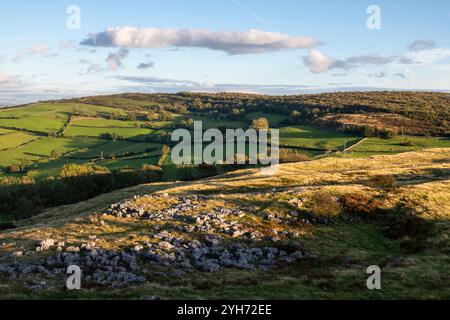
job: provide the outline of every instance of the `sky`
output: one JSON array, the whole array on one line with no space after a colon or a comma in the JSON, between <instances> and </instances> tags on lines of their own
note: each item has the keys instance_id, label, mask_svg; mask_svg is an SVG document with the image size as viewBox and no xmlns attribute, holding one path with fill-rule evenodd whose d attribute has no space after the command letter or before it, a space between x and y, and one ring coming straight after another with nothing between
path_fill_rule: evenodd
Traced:
<instances>
[{"instance_id":1,"label":"sky","mask_svg":"<svg viewBox=\"0 0 450 320\"><path fill-rule=\"evenodd\" d=\"M48 0L16 0L2 3L0 14L0 106L11 105L40 100L126 92L176 92L185 91L222 92L226 91L283 95L335 91L389 89L450 91L450 0L320 0L163 0L130 0L126 1L84 0L60 1Z\"/></svg>"}]
</instances>

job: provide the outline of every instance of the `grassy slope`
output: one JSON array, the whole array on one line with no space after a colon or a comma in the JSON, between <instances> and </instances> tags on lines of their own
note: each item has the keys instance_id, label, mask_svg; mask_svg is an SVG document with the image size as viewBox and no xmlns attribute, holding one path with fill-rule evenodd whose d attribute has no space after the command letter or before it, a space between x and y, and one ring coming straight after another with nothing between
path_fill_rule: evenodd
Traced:
<instances>
[{"instance_id":1,"label":"grassy slope","mask_svg":"<svg viewBox=\"0 0 450 320\"><path fill-rule=\"evenodd\" d=\"M101 143L101 141L96 139L59 138L47 137L49 138L42 138L17 148L7 150L0 153L0 166L6 166L12 164L16 164L20 163L21 159L27 159L33 161L48 161L51 154L52 150L57 150L61 155L82 149L91 148Z\"/></svg>"},{"instance_id":2,"label":"grassy slope","mask_svg":"<svg viewBox=\"0 0 450 320\"><path fill-rule=\"evenodd\" d=\"M129 121L125 121L111 120L95 118L84 118L76 117L72 122L70 126L65 130L65 135L70 137L77 136L97 137L102 134L107 133L116 134L121 136L125 138L134 138L151 134L152 130L143 128L138 128L134 127L135 122Z\"/></svg>"},{"instance_id":3,"label":"grassy slope","mask_svg":"<svg viewBox=\"0 0 450 320\"><path fill-rule=\"evenodd\" d=\"M288 146L310 148L334 150L342 149L345 143L348 147L349 146L358 142L362 138L356 135L352 135L334 131L331 130L319 129L307 126L293 126L291 127L284 127L280 129L280 144L283 146Z\"/></svg>"},{"instance_id":4,"label":"grassy slope","mask_svg":"<svg viewBox=\"0 0 450 320\"><path fill-rule=\"evenodd\" d=\"M31 141L37 140L39 137L35 135L22 132L11 132L1 136L0 141L0 150L3 150L11 148L15 148Z\"/></svg>"},{"instance_id":5,"label":"grassy slope","mask_svg":"<svg viewBox=\"0 0 450 320\"><path fill-rule=\"evenodd\" d=\"M204 194L210 197L206 202L209 208L219 207L253 206L255 213L272 211L283 212L294 210L287 201L294 198L307 198L319 190L326 191L336 195L361 192L376 195L383 192L368 186L367 179L372 176L390 174L396 175L401 184L395 192L387 192L384 197L387 206L402 201L424 209L420 217L433 222L436 230L427 241L429 248L414 255L407 255L401 248L398 242L386 239L379 228L370 224L339 219L335 225L314 225L310 227L278 225L269 226L279 230L291 230L296 228L306 249L318 255L316 260L308 261L268 272L227 270L214 274L187 273L182 279L169 277L163 279L155 275L149 283L143 286L124 290L84 291L77 293L64 293L58 284L52 289L39 295L22 289L20 280L3 284L0 288L0 296L6 298L22 298L26 297L45 298L138 298L143 295L157 294L165 298L284 298L288 299L321 298L362 298L367 299L390 298L450 298L448 271L450 242L448 238L450 227L450 149L433 149L425 151L359 159L346 159L330 158L302 163L283 165L275 176L264 176L257 170L245 170L197 182L173 183L162 183L140 186L111 193L82 203L48 210L41 215L20 223L19 229L0 233L0 256L19 248L31 249L36 241L48 238L63 240L68 244L81 244L92 234L99 235L98 245L107 248L126 248L146 239L155 223L130 219L125 221L110 217L101 217L106 223L105 227L98 225L99 213L110 204L136 195L157 192L166 192L172 195ZM383 291L370 291L365 288L367 266L374 264L384 265L396 257L409 257L412 263L400 267L386 266L383 270ZM268 227L256 214L244 217L263 230ZM159 270L150 266L151 273Z\"/></svg>"},{"instance_id":6,"label":"grassy slope","mask_svg":"<svg viewBox=\"0 0 450 320\"><path fill-rule=\"evenodd\" d=\"M402 152L415 151L420 149L433 148L446 148L450 147L450 138L423 137L397 137L388 140L377 138L369 138L351 150L357 156L364 156L376 154L389 154ZM406 142L412 143L409 145L404 143Z\"/></svg>"}]
</instances>

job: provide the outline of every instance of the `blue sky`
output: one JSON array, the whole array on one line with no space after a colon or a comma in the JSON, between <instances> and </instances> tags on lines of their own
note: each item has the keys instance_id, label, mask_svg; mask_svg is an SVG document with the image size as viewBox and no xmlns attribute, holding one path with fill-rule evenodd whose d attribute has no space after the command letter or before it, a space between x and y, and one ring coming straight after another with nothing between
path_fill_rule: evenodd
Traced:
<instances>
[{"instance_id":1,"label":"blue sky","mask_svg":"<svg viewBox=\"0 0 450 320\"><path fill-rule=\"evenodd\" d=\"M318 1L286 0L274 1L241 0L87 1L32 1L18 0L1 4L0 19L2 34L0 38L0 105L14 104L42 99L123 92L232 91L277 94L290 94L368 88L450 90L450 0L419 1L395 0L324 0ZM369 30L366 23L369 15L366 8L375 4L380 10L381 30ZM71 4L80 8L80 29L67 29L67 20L73 16L66 11Z\"/></svg>"}]
</instances>

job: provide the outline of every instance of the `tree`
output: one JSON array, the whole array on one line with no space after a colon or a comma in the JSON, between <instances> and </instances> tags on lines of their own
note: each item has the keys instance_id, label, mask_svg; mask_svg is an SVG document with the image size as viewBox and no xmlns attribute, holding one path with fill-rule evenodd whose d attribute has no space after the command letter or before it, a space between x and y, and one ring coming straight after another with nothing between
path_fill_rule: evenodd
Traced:
<instances>
[{"instance_id":1,"label":"tree","mask_svg":"<svg viewBox=\"0 0 450 320\"><path fill-rule=\"evenodd\" d=\"M52 150L50 156L52 159L56 159L60 157L60 155L58 151L59 150Z\"/></svg>"},{"instance_id":2,"label":"tree","mask_svg":"<svg viewBox=\"0 0 450 320\"><path fill-rule=\"evenodd\" d=\"M32 164L32 162L28 159L24 158L20 160L20 162L19 167L21 171L26 171Z\"/></svg>"},{"instance_id":3,"label":"tree","mask_svg":"<svg viewBox=\"0 0 450 320\"><path fill-rule=\"evenodd\" d=\"M198 110L202 110L203 108L203 103L201 99L200 98L196 98L193 102L193 106Z\"/></svg>"},{"instance_id":4,"label":"tree","mask_svg":"<svg viewBox=\"0 0 450 320\"><path fill-rule=\"evenodd\" d=\"M167 162L169 158L171 151L170 147L166 145L165 144L162 148L162 154L159 160L158 164L160 167L164 166Z\"/></svg>"},{"instance_id":5,"label":"tree","mask_svg":"<svg viewBox=\"0 0 450 320\"><path fill-rule=\"evenodd\" d=\"M181 122L181 126L188 129L192 129L194 125L194 120L191 118L187 119L186 119Z\"/></svg>"},{"instance_id":6,"label":"tree","mask_svg":"<svg viewBox=\"0 0 450 320\"><path fill-rule=\"evenodd\" d=\"M269 121L265 118L258 118L260 119L253 120L251 127L256 130L265 130L269 129Z\"/></svg>"},{"instance_id":7,"label":"tree","mask_svg":"<svg viewBox=\"0 0 450 320\"><path fill-rule=\"evenodd\" d=\"M137 116L133 113L129 112L131 113L128 113L126 119L129 121L135 121L137 120Z\"/></svg>"},{"instance_id":8,"label":"tree","mask_svg":"<svg viewBox=\"0 0 450 320\"><path fill-rule=\"evenodd\" d=\"M366 126L364 130L364 136L367 137L375 137L376 135L376 131L373 127L367 126Z\"/></svg>"},{"instance_id":9,"label":"tree","mask_svg":"<svg viewBox=\"0 0 450 320\"><path fill-rule=\"evenodd\" d=\"M290 114L290 118L293 123L297 123L301 121L302 115L299 111L295 110Z\"/></svg>"},{"instance_id":10,"label":"tree","mask_svg":"<svg viewBox=\"0 0 450 320\"><path fill-rule=\"evenodd\" d=\"M163 110L163 111L160 112L159 117L161 121L168 121L173 120L173 118L172 114L168 112Z\"/></svg>"}]
</instances>

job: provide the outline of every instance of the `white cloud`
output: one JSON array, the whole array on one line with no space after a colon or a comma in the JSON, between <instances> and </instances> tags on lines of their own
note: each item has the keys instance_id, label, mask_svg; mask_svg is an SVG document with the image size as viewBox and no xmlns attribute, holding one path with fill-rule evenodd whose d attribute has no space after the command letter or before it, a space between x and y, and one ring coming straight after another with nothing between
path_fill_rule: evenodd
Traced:
<instances>
[{"instance_id":1,"label":"white cloud","mask_svg":"<svg viewBox=\"0 0 450 320\"><path fill-rule=\"evenodd\" d=\"M333 59L316 50L310 50L309 55L303 58L305 65L306 65L310 68L311 72L316 73L322 73L334 67L337 61Z\"/></svg>"},{"instance_id":2,"label":"white cloud","mask_svg":"<svg viewBox=\"0 0 450 320\"><path fill-rule=\"evenodd\" d=\"M414 51L407 54L406 53L406 57L412 61L413 63L422 64L432 63L450 57L450 49L442 48L435 48L431 49L418 51Z\"/></svg>"},{"instance_id":3,"label":"white cloud","mask_svg":"<svg viewBox=\"0 0 450 320\"><path fill-rule=\"evenodd\" d=\"M347 70L368 65L384 65L397 63L398 64L410 64L414 62L409 57L403 56L388 56L386 57L375 54L354 56L340 60L334 59L316 50L310 50L309 55L303 58L304 64L314 73L322 73L332 69L340 69Z\"/></svg>"},{"instance_id":4,"label":"white cloud","mask_svg":"<svg viewBox=\"0 0 450 320\"><path fill-rule=\"evenodd\" d=\"M294 85L270 85L248 84L233 84L221 83L217 84L210 81L199 82L190 80L182 80L165 78L153 77L125 76L119 75L114 77L115 79L126 82L134 83L134 85L127 87L122 86L122 91L137 92L163 92L174 93L183 91L196 92L212 92L216 93L221 92L229 92L252 93L278 95L283 94L296 94L308 92L318 89L316 86Z\"/></svg>"},{"instance_id":5,"label":"white cloud","mask_svg":"<svg viewBox=\"0 0 450 320\"><path fill-rule=\"evenodd\" d=\"M93 63L87 60L80 60L79 63L82 64L83 64L88 66L85 72L80 73L80 75L85 75L94 73L98 73L103 71L103 68L97 63Z\"/></svg>"},{"instance_id":6,"label":"white cloud","mask_svg":"<svg viewBox=\"0 0 450 320\"><path fill-rule=\"evenodd\" d=\"M122 61L128 56L129 52L129 50L122 48L116 53L110 53L107 58L106 61L110 70L116 70L120 67L122 66Z\"/></svg>"},{"instance_id":7,"label":"white cloud","mask_svg":"<svg viewBox=\"0 0 450 320\"><path fill-rule=\"evenodd\" d=\"M0 71L0 89L7 89L20 88L22 84L22 82L19 76L13 75Z\"/></svg>"},{"instance_id":8,"label":"white cloud","mask_svg":"<svg viewBox=\"0 0 450 320\"><path fill-rule=\"evenodd\" d=\"M38 43L36 44L35 44L23 52L19 53L18 53L14 59L16 61L20 61L34 55L43 55L47 53L48 51L48 47L46 44L42 43Z\"/></svg>"},{"instance_id":9,"label":"white cloud","mask_svg":"<svg viewBox=\"0 0 450 320\"><path fill-rule=\"evenodd\" d=\"M318 40L314 38L298 36L291 36L284 34L272 32L267 32L253 29L239 32L231 31L214 31L202 29L169 29L147 28L125 27L118 27L114 28L109 28L103 32L91 34L89 37L81 42L82 45L104 47L143 48L195 47L223 51L232 55L260 53L290 49L298 49L313 48L321 44Z\"/></svg>"},{"instance_id":10,"label":"white cloud","mask_svg":"<svg viewBox=\"0 0 450 320\"><path fill-rule=\"evenodd\" d=\"M2 84L10 82L12 78L11 76L5 73L1 72L0 73L0 84Z\"/></svg>"}]
</instances>

